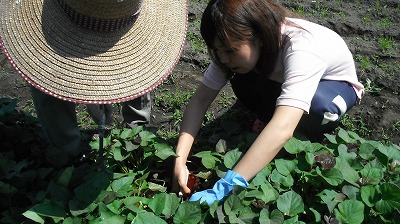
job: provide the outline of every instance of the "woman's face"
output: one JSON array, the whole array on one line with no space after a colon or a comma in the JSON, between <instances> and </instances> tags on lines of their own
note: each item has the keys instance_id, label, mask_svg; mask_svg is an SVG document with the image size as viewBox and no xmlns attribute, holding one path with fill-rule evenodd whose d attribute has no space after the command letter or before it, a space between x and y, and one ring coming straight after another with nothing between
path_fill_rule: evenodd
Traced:
<instances>
[{"instance_id":1,"label":"woman's face","mask_svg":"<svg viewBox=\"0 0 400 224\"><path fill-rule=\"evenodd\" d=\"M220 61L223 64L233 72L241 74L244 74L254 70L260 56L261 46L260 41L248 42L240 42L237 49L233 50L223 45L217 37L214 42L214 50Z\"/></svg>"}]
</instances>

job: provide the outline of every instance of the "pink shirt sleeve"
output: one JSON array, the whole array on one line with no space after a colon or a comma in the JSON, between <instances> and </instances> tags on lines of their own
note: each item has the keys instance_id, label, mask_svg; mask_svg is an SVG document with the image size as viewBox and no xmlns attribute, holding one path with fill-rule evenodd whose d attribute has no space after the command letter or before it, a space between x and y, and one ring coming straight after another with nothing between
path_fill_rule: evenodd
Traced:
<instances>
[{"instance_id":1,"label":"pink shirt sleeve","mask_svg":"<svg viewBox=\"0 0 400 224\"><path fill-rule=\"evenodd\" d=\"M227 73L214 62L211 62L206 71L202 80L202 83L208 87L215 90L221 90L227 83L228 82Z\"/></svg>"}]
</instances>

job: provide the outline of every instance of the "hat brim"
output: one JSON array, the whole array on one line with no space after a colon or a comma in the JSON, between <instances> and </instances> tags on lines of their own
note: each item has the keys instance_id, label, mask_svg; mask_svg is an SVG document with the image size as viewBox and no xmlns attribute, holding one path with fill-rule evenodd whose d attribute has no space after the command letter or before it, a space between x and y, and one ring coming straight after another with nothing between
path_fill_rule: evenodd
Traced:
<instances>
[{"instance_id":1,"label":"hat brim","mask_svg":"<svg viewBox=\"0 0 400 224\"><path fill-rule=\"evenodd\" d=\"M0 6L3 11L0 16L0 43L3 51L19 74L31 84L46 93L61 99L80 103L95 104L116 103L130 100L138 97L152 90L167 78L178 61L183 50L187 29L187 0L166 1L154 0L144 0L137 20L130 26L116 32L102 32L86 30L73 23L61 9L57 2L53 0L22 0L17 4L15 0L2 0Z\"/></svg>"}]
</instances>

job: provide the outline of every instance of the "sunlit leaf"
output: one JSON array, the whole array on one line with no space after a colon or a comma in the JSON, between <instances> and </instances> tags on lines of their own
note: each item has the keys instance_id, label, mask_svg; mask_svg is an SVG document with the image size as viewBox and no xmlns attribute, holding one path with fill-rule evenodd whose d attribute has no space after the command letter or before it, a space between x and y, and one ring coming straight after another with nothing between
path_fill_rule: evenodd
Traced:
<instances>
[{"instance_id":1,"label":"sunlit leaf","mask_svg":"<svg viewBox=\"0 0 400 224\"><path fill-rule=\"evenodd\" d=\"M209 169L213 169L215 167L216 161L221 161L218 158L212 155L211 151L203 151L198 153L197 153L193 156L200 158L201 158L202 162L203 166Z\"/></svg>"},{"instance_id":2,"label":"sunlit leaf","mask_svg":"<svg viewBox=\"0 0 400 224\"><path fill-rule=\"evenodd\" d=\"M154 214L155 213L145 211L141 211L143 212L138 213L136 217L135 217L131 223L132 224L166 224L167 222Z\"/></svg>"},{"instance_id":3,"label":"sunlit leaf","mask_svg":"<svg viewBox=\"0 0 400 224\"><path fill-rule=\"evenodd\" d=\"M139 135L141 139L140 145L143 146L148 146L148 144L149 144L151 140L155 139L156 137L152 132L148 131L143 131L139 133Z\"/></svg>"},{"instance_id":4,"label":"sunlit leaf","mask_svg":"<svg viewBox=\"0 0 400 224\"><path fill-rule=\"evenodd\" d=\"M203 179L207 179L212 175L211 171L201 171L197 173L196 176Z\"/></svg>"},{"instance_id":5,"label":"sunlit leaf","mask_svg":"<svg viewBox=\"0 0 400 224\"><path fill-rule=\"evenodd\" d=\"M364 219L364 205L362 202L355 200L345 200L345 201L338 204L338 208L334 210L335 217L342 223L350 223L355 224L362 223Z\"/></svg>"},{"instance_id":6,"label":"sunlit leaf","mask_svg":"<svg viewBox=\"0 0 400 224\"><path fill-rule=\"evenodd\" d=\"M280 174L285 175L283 176L288 176L291 172L295 170L296 166L296 164L295 162L291 160L279 159L275 159L274 163L275 163L276 168Z\"/></svg>"},{"instance_id":7,"label":"sunlit leaf","mask_svg":"<svg viewBox=\"0 0 400 224\"><path fill-rule=\"evenodd\" d=\"M270 177L273 182L277 183L282 184L287 187L289 187L293 186L294 182L294 181L293 177L289 174L290 175L284 175L280 174L276 169L274 170L273 170Z\"/></svg>"},{"instance_id":8,"label":"sunlit leaf","mask_svg":"<svg viewBox=\"0 0 400 224\"><path fill-rule=\"evenodd\" d=\"M166 144L157 143L153 145L155 146L156 151L155 155L160 158L160 159L165 160L171 156L177 157L177 155L171 146L170 146Z\"/></svg>"},{"instance_id":9,"label":"sunlit leaf","mask_svg":"<svg viewBox=\"0 0 400 224\"><path fill-rule=\"evenodd\" d=\"M377 168L368 164L371 164L371 162L369 162L360 172L360 173L364 181L364 184L370 184L375 185L379 183L383 177L384 176L382 166L381 168Z\"/></svg>"},{"instance_id":10,"label":"sunlit leaf","mask_svg":"<svg viewBox=\"0 0 400 224\"><path fill-rule=\"evenodd\" d=\"M360 177L357 171L353 169L344 157L345 156L340 155L336 160L336 168L341 171L343 177L346 181L355 186L359 186L357 183Z\"/></svg>"},{"instance_id":11,"label":"sunlit leaf","mask_svg":"<svg viewBox=\"0 0 400 224\"><path fill-rule=\"evenodd\" d=\"M235 149L230 151L225 154L223 162L225 166L229 169L232 169L234 166L239 160L241 158L242 152L239 151L239 149Z\"/></svg>"},{"instance_id":12,"label":"sunlit leaf","mask_svg":"<svg viewBox=\"0 0 400 224\"><path fill-rule=\"evenodd\" d=\"M179 206L179 198L175 195L177 194L171 194L161 193L163 194L158 194L150 201L149 206L156 215L158 215L162 214L166 216L170 216L174 215L177 210Z\"/></svg>"},{"instance_id":13,"label":"sunlit leaf","mask_svg":"<svg viewBox=\"0 0 400 224\"><path fill-rule=\"evenodd\" d=\"M303 151L305 151L305 148L302 142L302 141L299 140L293 137L288 141L287 141L285 145L284 144L284 148L288 153L293 154L297 154Z\"/></svg>"},{"instance_id":14,"label":"sunlit leaf","mask_svg":"<svg viewBox=\"0 0 400 224\"><path fill-rule=\"evenodd\" d=\"M150 190L155 191L164 192L168 189L166 187L159 184L157 184L152 182L148 182L149 188Z\"/></svg>"},{"instance_id":15,"label":"sunlit leaf","mask_svg":"<svg viewBox=\"0 0 400 224\"><path fill-rule=\"evenodd\" d=\"M290 192L286 192L279 196L277 200L277 206L280 211L286 215L290 216L294 216L304 211L304 204L302 199L300 195L293 191L288 191Z\"/></svg>"},{"instance_id":16,"label":"sunlit leaf","mask_svg":"<svg viewBox=\"0 0 400 224\"><path fill-rule=\"evenodd\" d=\"M327 182L331 185L336 186L342 183L344 179L341 171L335 168L328 170L320 170L319 167L316 167L316 172Z\"/></svg>"},{"instance_id":17,"label":"sunlit leaf","mask_svg":"<svg viewBox=\"0 0 400 224\"><path fill-rule=\"evenodd\" d=\"M131 175L115 180L111 183L111 187L114 192L116 192L117 196L119 197L128 196L131 188L131 186L135 177L135 175Z\"/></svg>"},{"instance_id":18,"label":"sunlit leaf","mask_svg":"<svg viewBox=\"0 0 400 224\"><path fill-rule=\"evenodd\" d=\"M97 223L100 224L124 224L126 220L126 218L120 215L115 215L113 216L112 216L108 218L104 219Z\"/></svg>"},{"instance_id":19,"label":"sunlit leaf","mask_svg":"<svg viewBox=\"0 0 400 224\"><path fill-rule=\"evenodd\" d=\"M348 133L348 132L341 128L340 128L337 135L340 139L346 143L355 143L356 141L356 140L350 137Z\"/></svg>"},{"instance_id":20,"label":"sunlit leaf","mask_svg":"<svg viewBox=\"0 0 400 224\"><path fill-rule=\"evenodd\" d=\"M40 220L42 216L43 217L57 218L61 219L65 217L66 213L64 209L57 205L50 203L42 203L34 206L27 211L23 213L24 216L31 219L35 221Z\"/></svg>"}]
</instances>

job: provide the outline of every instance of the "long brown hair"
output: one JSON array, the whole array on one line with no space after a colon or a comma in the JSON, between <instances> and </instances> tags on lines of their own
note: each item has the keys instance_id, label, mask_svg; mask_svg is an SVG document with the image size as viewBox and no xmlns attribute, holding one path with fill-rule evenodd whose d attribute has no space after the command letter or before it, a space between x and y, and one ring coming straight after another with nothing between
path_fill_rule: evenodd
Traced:
<instances>
[{"instance_id":1,"label":"long brown hair","mask_svg":"<svg viewBox=\"0 0 400 224\"><path fill-rule=\"evenodd\" d=\"M211 58L219 62L217 55L213 52L215 38L219 38L223 45L235 51L235 45L243 41L254 41L257 37L262 43L261 55L256 67L264 74L269 74L273 70L281 44L281 26L285 21L285 17L297 17L281 5L271 0L211 0L203 13L201 24L201 34L209 50Z\"/></svg>"}]
</instances>

